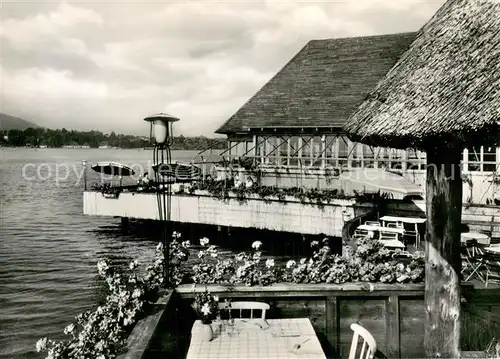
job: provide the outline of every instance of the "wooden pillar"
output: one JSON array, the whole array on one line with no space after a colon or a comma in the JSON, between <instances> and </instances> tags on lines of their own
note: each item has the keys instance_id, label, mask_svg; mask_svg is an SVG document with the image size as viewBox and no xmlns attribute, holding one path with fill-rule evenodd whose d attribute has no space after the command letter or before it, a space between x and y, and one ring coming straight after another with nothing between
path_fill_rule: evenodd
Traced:
<instances>
[{"instance_id":1,"label":"wooden pillar","mask_svg":"<svg viewBox=\"0 0 500 359\"><path fill-rule=\"evenodd\" d=\"M462 206L462 182L460 172L461 149L440 148L427 150L427 182L426 201L427 217L425 265L425 302L426 314L424 342L427 358L459 358L460 314L460 276L461 268L460 245L460 230Z\"/></svg>"}]
</instances>

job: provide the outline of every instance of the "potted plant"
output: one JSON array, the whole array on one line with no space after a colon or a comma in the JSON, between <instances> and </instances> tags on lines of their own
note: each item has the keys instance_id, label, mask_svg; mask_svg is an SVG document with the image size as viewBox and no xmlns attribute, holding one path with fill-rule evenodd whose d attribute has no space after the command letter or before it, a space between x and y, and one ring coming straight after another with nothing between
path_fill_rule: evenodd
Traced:
<instances>
[{"instance_id":1,"label":"potted plant","mask_svg":"<svg viewBox=\"0 0 500 359\"><path fill-rule=\"evenodd\" d=\"M211 326L212 321L216 319L219 313L219 306L218 302L219 300L218 296L212 295L206 290L204 292L198 293L195 296L192 306L202 323L202 336L206 341L210 341L213 337L213 330Z\"/></svg>"}]
</instances>

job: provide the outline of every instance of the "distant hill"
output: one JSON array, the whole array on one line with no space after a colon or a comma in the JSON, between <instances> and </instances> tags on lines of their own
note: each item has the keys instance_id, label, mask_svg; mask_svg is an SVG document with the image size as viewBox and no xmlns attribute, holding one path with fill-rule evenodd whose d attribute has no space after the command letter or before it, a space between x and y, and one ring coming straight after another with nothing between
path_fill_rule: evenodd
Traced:
<instances>
[{"instance_id":1,"label":"distant hill","mask_svg":"<svg viewBox=\"0 0 500 359\"><path fill-rule=\"evenodd\" d=\"M13 129L18 130L25 130L28 128L38 128L41 127L33 123L17 117L12 116L2 113L0 113L0 130L9 130Z\"/></svg>"}]
</instances>

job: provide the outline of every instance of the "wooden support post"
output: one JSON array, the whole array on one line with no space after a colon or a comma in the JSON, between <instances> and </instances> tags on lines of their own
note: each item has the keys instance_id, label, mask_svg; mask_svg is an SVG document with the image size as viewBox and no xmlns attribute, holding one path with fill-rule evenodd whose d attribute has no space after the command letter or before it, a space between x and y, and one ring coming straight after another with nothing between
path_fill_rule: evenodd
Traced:
<instances>
[{"instance_id":1,"label":"wooden support post","mask_svg":"<svg viewBox=\"0 0 500 359\"><path fill-rule=\"evenodd\" d=\"M336 353L336 357L340 357L340 332L338 332L339 324L339 303L337 297L330 296L326 298L326 308L325 306L326 314L326 333L327 337L332 345L333 349Z\"/></svg>"},{"instance_id":2,"label":"wooden support post","mask_svg":"<svg viewBox=\"0 0 500 359\"><path fill-rule=\"evenodd\" d=\"M461 268L460 245L460 232L462 205L462 184L460 167L461 149L438 148L427 151L427 189L426 193L427 227L426 231L427 237L425 245L426 250L425 279L425 306L426 314L424 342L425 351L428 358L459 358L460 314L460 276Z\"/></svg>"},{"instance_id":3,"label":"wooden support post","mask_svg":"<svg viewBox=\"0 0 500 359\"><path fill-rule=\"evenodd\" d=\"M389 296L386 302L386 309L387 313L386 318L386 323L387 329L386 333L387 349L388 353L387 354L389 358L401 358L401 349L400 334L400 320L399 297L396 295L392 296Z\"/></svg>"}]
</instances>

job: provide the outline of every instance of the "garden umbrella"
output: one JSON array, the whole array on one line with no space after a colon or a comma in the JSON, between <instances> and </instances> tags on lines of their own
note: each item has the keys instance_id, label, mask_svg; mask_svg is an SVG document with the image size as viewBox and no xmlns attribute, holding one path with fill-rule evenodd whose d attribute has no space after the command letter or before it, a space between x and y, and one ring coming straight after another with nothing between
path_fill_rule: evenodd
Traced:
<instances>
[{"instance_id":1,"label":"garden umbrella","mask_svg":"<svg viewBox=\"0 0 500 359\"><path fill-rule=\"evenodd\" d=\"M462 186L460 162L462 150L467 147L478 146L497 146L500 142L500 3L496 0L448 0L419 32L410 47L348 120L344 127L350 139L375 146L399 148L417 148L427 152L427 175L426 206L427 212L426 271L425 297L426 319L424 343L427 356L445 358L460 357L459 346L460 294L460 231L462 204Z\"/></svg>"},{"instance_id":2,"label":"garden umbrella","mask_svg":"<svg viewBox=\"0 0 500 359\"><path fill-rule=\"evenodd\" d=\"M90 166L93 170L99 173L114 176L119 176L120 182L120 188L122 183L122 176L132 176L136 173L134 171L131 167L115 162L98 162L97 164Z\"/></svg>"}]
</instances>

